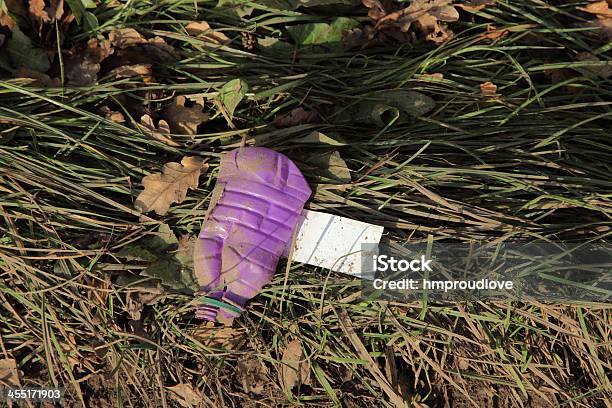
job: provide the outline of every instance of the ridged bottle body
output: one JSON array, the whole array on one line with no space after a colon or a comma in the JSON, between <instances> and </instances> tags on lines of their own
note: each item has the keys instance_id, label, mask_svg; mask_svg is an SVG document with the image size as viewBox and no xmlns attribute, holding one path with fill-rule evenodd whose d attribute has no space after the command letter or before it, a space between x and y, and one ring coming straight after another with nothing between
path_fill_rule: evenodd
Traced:
<instances>
[{"instance_id":1,"label":"ridged bottle body","mask_svg":"<svg viewBox=\"0 0 612 408\"><path fill-rule=\"evenodd\" d=\"M285 155L263 147L238 148L222 156L216 189L221 194L202 227L194 255L194 262L201 294L230 304L242 310L247 300L255 296L272 278L280 257L292 239L295 227L306 200L311 196L311 190L299 169ZM238 315L228 310L210 305L200 305L197 311L197 317L207 320L228 320Z\"/></svg>"}]
</instances>

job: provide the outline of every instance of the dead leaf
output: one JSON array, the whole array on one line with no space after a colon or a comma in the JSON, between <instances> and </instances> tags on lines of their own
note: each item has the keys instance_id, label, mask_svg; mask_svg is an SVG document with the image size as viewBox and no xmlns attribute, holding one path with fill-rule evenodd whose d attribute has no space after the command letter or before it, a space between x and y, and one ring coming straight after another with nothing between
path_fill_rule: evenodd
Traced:
<instances>
[{"instance_id":1,"label":"dead leaf","mask_svg":"<svg viewBox=\"0 0 612 408\"><path fill-rule=\"evenodd\" d=\"M459 369L464 371L468 369L470 365L468 359L461 357L457 357L456 360L456 365Z\"/></svg>"},{"instance_id":2,"label":"dead leaf","mask_svg":"<svg viewBox=\"0 0 612 408\"><path fill-rule=\"evenodd\" d=\"M281 361L282 365L280 370L281 382L286 392L287 392L297 386L304 384L310 384L310 364L305 355L300 341L297 338L288 343L282 353L282 357Z\"/></svg>"},{"instance_id":3,"label":"dead leaf","mask_svg":"<svg viewBox=\"0 0 612 408\"><path fill-rule=\"evenodd\" d=\"M415 31L419 33L420 38L426 41L438 44L444 43L453 37L454 33L450 30L446 28L446 26L439 23L437 18L430 14L425 14L416 21L414 23Z\"/></svg>"},{"instance_id":4,"label":"dead leaf","mask_svg":"<svg viewBox=\"0 0 612 408\"><path fill-rule=\"evenodd\" d=\"M495 41L506 36L508 34L508 30L505 29L499 30L494 26L490 24L486 26L488 31L480 36L484 39L489 39Z\"/></svg>"},{"instance_id":5,"label":"dead leaf","mask_svg":"<svg viewBox=\"0 0 612 408\"><path fill-rule=\"evenodd\" d=\"M170 387L165 387L170 393L170 397L182 406L187 408L191 408L200 407L203 399L203 396L200 390L194 389L192 385L187 383L183 383Z\"/></svg>"},{"instance_id":6,"label":"dead leaf","mask_svg":"<svg viewBox=\"0 0 612 408\"><path fill-rule=\"evenodd\" d=\"M334 146L343 146L347 144L332 138L321 132L314 131L303 137L297 138L293 140L296 143L319 144L326 144Z\"/></svg>"},{"instance_id":7,"label":"dead leaf","mask_svg":"<svg viewBox=\"0 0 612 408\"><path fill-rule=\"evenodd\" d=\"M26 19L29 17L29 10L28 12L29 3L25 1L21 0L3 0L3 5L0 5L0 9L2 9L6 11L10 11L10 14L15 17Z\"/></svg>"},{"instance_id":8,"label":"dead leaf","mask_svg":"<svg viewBox=\"0 0 612 408\"><path fill-rule=\"evenodd\" d=\"M325 153L320 155L312 156L308 159L308 162L318 167L319 169L318 173L324 177L330 179L334 182L342 184L346 184L351 182L351 177L350 172L346 163L337 150L330 153Z\"/></svg>"},{"instance_id":9,"label":"dead leaf","mask_svg":"<svg viewBox=\"0 0 612 408\"><path fill-rule=\"evenodd\" d=\"M444 76L442 73L433 73L429 74L421 74L415 75L415 78L421 80L430 81L435 82L443 80Z\"/></svg>"},{"instance_id":10,"label":"dead leaf","mask_svg":"<svg viewBox=\"0 0 612 408\"><path fill-rule=\"evenodd\" d=\"M125 111L127 113L126 117L134 118L133 126L138 128L139 118L146 114L151 113L149 107L144 105L147 100L152 101L156 99L156 95L152 92L151 93L143 91L136 91L133 93L142 98L137 99L127 95L127 93L122 93L115 96L113 102L110 106L117 110ZM128 89L133 89L138 87L138 84L125 84L122 86Z\"/></svg>"},{"instance_id":11,"label":"dead leaf","mask_svg":"<svg viewBox=\"0 0 612 408\"><path fill-rule=\"evenodd\" d=\"M65 64L66 70L66 77L70 85L77 86L90 86L97 82L97 76L101 68L100 63L114 52L109 41L98 42L94 37L88 41L86 49L80 52L73 52L73 55L67 59Z\"/></svg>"},{"instance_id":12,"label":"dead leaf","mask_svg":"<svg viewBox=\"0 0 612 408\"><path fill-rule=\"evenodd\" d=\"M235 374L237 382L242 385L244 392L257 394L261 395L271 382L268 376L268 369L262 361L252 354L248 354L240 358L239 358L236 365Z\"/></svg>"},{"instance_id":13,"label":"dead leaf","mask_svg":"<svg viewBox=\"0 0 612 408\"><path fill-rule=\"evenodd\" d=\"M583 70L593 75L606 79L612 75L612 63L609 61L602 61L592 54L588 52L582 52L576 55L576 61L591 61L597 63L597 65L587 66L581 67L576 70Z\"/></svg>"},{"instance_id":14,"label":"dead leaf","mask_svg":"<svg viewBox=\"0 0 612 408\"><path fill-rule=\"evenodd\" d=\"M10 29L11 30L15 28L16 24L12 17L6 13L0 6L0 26L4 26Z\"/></svg>"},{"instance_id":15,"label":"dead leaf","mask_svg":"<svg viewBox=\"0 0 612 408\"><path fill-rule=\"evenodd\" d=\"M14 72L14 78L26 78L33 79L32 86L37 86L47 88L55 88L61 85L59 78L55 78L51 79L47 74L41 72L26 68L21 68Z\"/></svg>"},{"instance_id":16,"label":"dead leaf","mask_svg":"<svg viewBox=\"0 0 612 408\"><path fill-rule=\"evenodd\" d=\"M381 1L377 0L362 0L362 4L366 7L369 8L368 15L372 20L377 20L385 16L387 12Z\"/></svg>"},{"instance_id":17,"label":"dead leaf","mask_svg":"<svg viewBox=\"0 0 612 408\"><path fill-rule=\"evenodd\" d=\"M597 18L582 25L588 27L594 27L600 30L599 36L602 41L608 41L612 40L612 9L610 9L610 4L605 0L590 3L586 6L578 9L594 15Z\"/></svg>"},{"instance_id":18,"label":"dead leaf","mask_svg":"<svg viewBox=\"0 0 612 408\"><path fill-rule=\"evenodd\" d=\"M387 24L379 27L368 25L362 28L355 28L347 30L343 32L343 43L348 48L368 48L385 45L388 43L406 43L416 41L416 37L413 32L408 32L409 26L403 27L399 24ZM362 0L362 4L369 8L368 15L375 22L380 20L389 14L401 8L401 4L388 1L370 0Z\"/></svg>"},{"instance_id":19,"label":"dead leaf","mask_svg":"<svg viewBox=\"0 0 612 408\"><path fill-rule=\"evenodd\" d=\"M184 202L189 188L193 189L197 188L200 175L203 171L207 170L208 165L204 163L202 159L197 157L187 156L182 159L181 163L174 162L166 163L163 167L161 173L155 173L144 177L142 181L144 189L137 198L135 202L135 207L142 212L148 212L153 210L159 215L163 215L167 213L171 204Z\"/></svg>"},{"instance_id":20,"label":"dead leaf","mask_svg":"<svg viewBox=\"0 0 612 408\"><path fill-rule=\"evenodd\" d=\"M452 38L453 32L439 21L448 22L458 21L459 16L457 11L452 5L442 4L438 6L432 6L428 9L429 5L425 2L420 5L421 9L415 9L412 13L416 15L424 10L428 10L422 16L418 17L415 22L415 30L419 35L421 39L438 44L445 42ZM410 5L416 5L416 2Z\"/></svg>"},{"instance_id":21,"label":"dead leaf","mask_svg":"<svg viewBox=\"0 0 612 408\"><path fill-rule=\"evenodd\" d=\"M579 8L579 9L588 13L597 15L598 18L612 18L612 11L609 7L607 0L603 0L591 3L590 3L584 7Z\"/></svg>"},{"instance_id":22,"label":"dead leaf","mask_svg":"<svg viewBox=\"0 0 612 408\"><path fill-rule=\"evenodd\" d=\"M232 41L222 32L216 31L212 29L208 23L204 21L198 22L191 22L185 26L185 30L192 36L202 38L210 42L221 45L225 45L230 43Z\"/></svg>"},{"instance_id":23,"label":"dead leaf","mask_svg":"<svg viewBox=\"0 0 612 408\"><path fill-rule=\"evenodd\" d=\"M467 11L478 11L483 9L488 6L493 6L496 4L496 0L469 0L471 1L466 1L462 3L455 4L455 7L459 7Z\"/></svg>"},{"instance_id":24,"label":"dead leaf","mask_svg":"<svg viewBox=\"0 0 612 408\"><path fill-rule=\"evenodd\" d=\"M168 123L173 133L191 135L198 134L197 129L200 124L208 120L209 116L208 114L203 112L204 107L202 104L196 103L189 107L185 107L186 99L184 96L177 96L164 110L162 115Z\"/></svg>"},{"instance_id":25,"label":"dead leaf","mask_svg":"<svg viewBox=\"0 0 612 408\"><path fill-rule=\"evenodd\" d=\"M141 77L144 83L149 83L153 82L152 69L152 64L135 64L133 65L124 65L116 68L112 70L108 73L108 76L114 79L127 78Z\"/></svg>"},{"instance_id":26,"label":"dead leaf","mask_svg":"<svg viewBox=\"0 0 612 408\"><path fill-rule=\"evenodd\" d=\"M436 7L432 7L428 13L440 21L449 22L453 22L459 20L459 15L457 11L453 5L444 5Z\"/></svg>"},{"instance_id":27,"label":"dead leaf","mask_svg":"<svg viewBox=\"0 0 612 408\"><path fill-rule=\"evenodd\" d=\"M109 40L113 47L117 48L122 49L132 46L142 44L147 44L148 42L145 37L136 30L132 28L124 28L122 29L114 29L110 32L109 36Z\"/></svg>"},{"instance_id":28,"label":"dead leaf","mask_svg":"<svg viewBox=\"0 0 612 408\"><path fill-rule=\"evenodd\" d=\"M163 120L159 120L156 127L151 116L146 114L141 117L141 124L140 128L146 131L147 134L157 140L162 142L168 146L179 147L182 145L174 141L170 136L170 128L167 122Z\"/></svg>"},{"instance_id":29,"label":"dead leaf","mask_svg":"<svg viewBox=\"0 0 612 408\"><path fill-rule=\"evenodd\" d=\"M19 373L15 359L0 359L0 384L4 385L8 387L20 387L21 385L19 377Z\"/></svg>"},{"instance_id":30,"label":"dead leaf","mask_svg":"<svg viewBox=\"0 0 612 408\"><path fill-rule=\"evenodd\" d=\"M155 304L160 299L161 299L164 293L164 289L157 283L152 284L154 286L143 286L142 284L139 286L130 286L130 291L126 297L127 303L127 312L131 319L136 321L141 320L141 313L145 306Z\"/></svg>"},{"instance_id":31,"label":"dead leaf","mask_svg":"<svg viewBox=\"0 0 612 408\"><path fill-rule=\"evenodd\" d=\"M104 41L100 42L97 39L93 38L88 41L87 46L86 52L90 58L95 60L99 62L103 61L103 60L113 53L113 51L108 41Z\"/></svg>"},{"instance_id":32,"label":"dead leaf","mask_svg":"<svg viewBox=\"0 0 612 408\"><path fill-rule=\"evenodd\" d=\"M349 48L370 48L390 44L397 43L401 44L406 43L413 43L417 41L416 33L412 31L401 31L400 27L392 26L379 31L375 30L373 26L369 25L362 29L358 28L347 30L344 34L344 44Z\"/></svg>"},{"instance_id":33,"label":"dead leaf","mask_svg":"<svg viewBox=\"0 0 612 408\"><path fill-rule=\"evenodd\" d=\"M180 53L171 46L161 37L157 36L148 40L134 28L124 28L122 29L113 29L109 35L109 41L118 51L116 54L119 61L117 61L115 67L126 65L143 64L150 63L151 59L159 62L163 62L180 58ZM133 47L141 47L139 49Z\"/></svg>"},{"instance_id":34,"label":"dead leaf","mask_svg":"<svg viewBox=\"0 0 612 408\"><path fill-rule=\"evenodd\" d=\"M319 118L317 113L312 111L308 111L301 107L292 109L289 113L284 115L276 117L273 122L274 126L281 128L285 128L297 125L311 123L316 122Z\"/></svg>"},{"instance_id":35,"label":"dead leaf","mask_svg":"<svg viewBox=\"0 0 612 408\"><path fill-rule=\"evenodd\" d=\"M244 49L249 50L253 50L257 42L257 41L253 33L247 32L241 32L241 42Z\"/></svg>"},{"instance_id":36,"label":"dead leaf","mask_svg":"<svg viewBox=\"0 0 612 408\"><path fill-rule=\"evenodd\" d=\"M418 34L420 40L441 43L453 37L453 33L442 23L457 21L460 16L450 0L415 0L405 7L403 3L382 2L377 0L362 0L362 4L370 9L368 15L375 21L374 25L359 31L354 30L344 39L352 46L361 39L366 42L362 48L373 45L383 44L390 41L405 42L414 42Z\"/></svg>"},{"instance_id":37,"label":"dead leaf","mask_svg":"<svg viewBox=\"0 0 612 408\"><path fill-rule=\"evenodd\" d=\"M214 322L207 322L201 324L191 332L191 335L203 344L208 347L222 348L226 350L238 350L246 341L246 330L242 328L236 328L229 326L216 326Z\"/></svg>"},{"instance_id":38,"label":"dead leaf","mask_svg":"<svg viewBox=\"0 0 612 408\"><path fill-rule=\"evenodd\" d=\"M47 8L44 0L29 0L29 10L30 14L34 16L38 20L42 23L50 23L60 19L64 13L63 6L63 0L50 0L50 6Z\"/></svg>"},{"instance_id":39,"label":"dead leaf","mask_svg":"<svg viewBox=\"0 0 612 408\"><path fill-rule=\"evenodd\" d=\"M430 15L438 20L448 22L457 21L459 16L455 8L450 4L452 0L414 0L409 6L388 14L378 20L375 27L383 26L389 24L397 24L401 25L403 31L407 31L411 23L416 21L425 16Z\"/></svg>"},{"instance_id":40,"label":"dead leaf","mask_svg":"<svg viewBox=\"0 0 612 408\"><path fill-rule=\"evenodd\" d=\"M490 81L480 84L480 92L482 97L487 98L495 98L499 96L499 94L497 94L497 86L491 82L488 82Z\"/></svg>"},{"instance_id":41,"label":"dead leaf","mask_svg":"<svg viewBox=\"0 0 612 408\"><path fill-rule=\"evenodd\" d=\"M329 157L328 172L336 178L339 182L346 183L351 183L351 177L350 172L346 163L338 151L334 151Z\"/></svg>"},{"instance_id":42,"label":"dead leaf","mask_svg":"<svg viewBox=\"0 0 612 408\"><path fill-rule=\"evenodd\" d=\"M206 100L206 98L201 94L192 94L190 95L186 95L185 98L191 100L192 100L197 104L202 105L200 106L205 106Z\"/></svg>"},{"instance_id":43,"label":"dead leaf","mask_svg":"<svg viewBox=\"0 0 612 408\"><path fill-rule=\"evenodd\" d=\"M175 60L180 58L180 54L175 48L168 44L166 42L162 37L157 36L149 40L146 48L147 52L153 55L159 61Z\"/></svg>"}]
</instances>

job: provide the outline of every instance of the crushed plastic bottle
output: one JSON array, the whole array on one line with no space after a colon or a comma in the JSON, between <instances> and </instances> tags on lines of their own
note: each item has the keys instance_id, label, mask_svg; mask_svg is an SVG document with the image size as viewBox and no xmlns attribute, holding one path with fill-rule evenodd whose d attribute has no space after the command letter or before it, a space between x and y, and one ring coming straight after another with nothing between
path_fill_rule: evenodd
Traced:
<instances>
[{"instance_id":1,"label":"crushed plastic bottle","mask_svg":"<svg viewBox=\"0 0 612 408\"><path fill-rule=\"evenodd\" d=\"M292 239L297 222L304 205L312 191L297 166L286 156L270 149L261 147L248 147L234 150L222 156L218 178L213 194L214 200L206 220L204 221L194 253L195 272L200 286L199 296L205 296L204 301L197 307L196 318L212 321L229 322L243 311L246 302L257 294L272 278L280 257Z\"/></svg>"}]
</instances>

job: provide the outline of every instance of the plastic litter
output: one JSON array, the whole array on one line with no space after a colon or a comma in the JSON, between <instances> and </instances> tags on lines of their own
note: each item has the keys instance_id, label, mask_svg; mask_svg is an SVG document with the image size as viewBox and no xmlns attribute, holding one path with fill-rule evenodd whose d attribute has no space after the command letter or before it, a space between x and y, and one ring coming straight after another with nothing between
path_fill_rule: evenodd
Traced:
<instances>
[{"instance_id":1,"label":"plastic litter","mask_svg":"<svg viewBox=\"0 0 612 408\"><path fill-rule=\"evenodd\" d=\"M362 244L379 244L384 228L379 226L348 218L326 213L307 210L303 210L298 222L297 234L293 250L290 254L290 245L287 246L284 256L288 258L289 254L293 262L305 263L362 278Z\"/></svg>"},{"instance_id":2,"label":"plastic litter","mask_svg":"<svg viewBox=\"0 0 612 408\"><path fill-rule=\"evenodd\" d=\"M238 148L222 156L217 183L213 192L213 201L206 219L203 224L194 252L194 264L196 276L201 287L198 293L203 298L196 311L196 318L228 322L240 315L246 302L257 294L272 278L279 259L291 241L304 204L311 194L311 190L300 171L291 160L282 154L263 147Z\"/></svg>"}]
</instances>

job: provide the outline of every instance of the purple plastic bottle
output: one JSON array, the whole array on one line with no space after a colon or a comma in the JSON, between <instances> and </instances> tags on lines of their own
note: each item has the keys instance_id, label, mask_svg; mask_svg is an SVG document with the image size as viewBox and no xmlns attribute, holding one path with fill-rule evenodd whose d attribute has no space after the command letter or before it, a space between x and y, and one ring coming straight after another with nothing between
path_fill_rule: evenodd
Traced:
<instances>
[{"instance_id":1,"label":"purple plastic bottle","mask_svg":"<svg viewBox=\"0 0 612 408\"><path fill-rule=\"evenodd\" d=\"M194 253L194 263L196 276L201 287L198 294L235 306L228 308L215 306L214 302L198 305L196 317L206 320L215 320L226 323L237 317L247 301L256 295L272 278L279 259L286 247L291 242L296 223L306 201L311 196L311 190L300 171L291 160L282 154L263 147L238 148L222 156L216 189L221 194L203 224Z\"/></svg>"}]
</instances>

